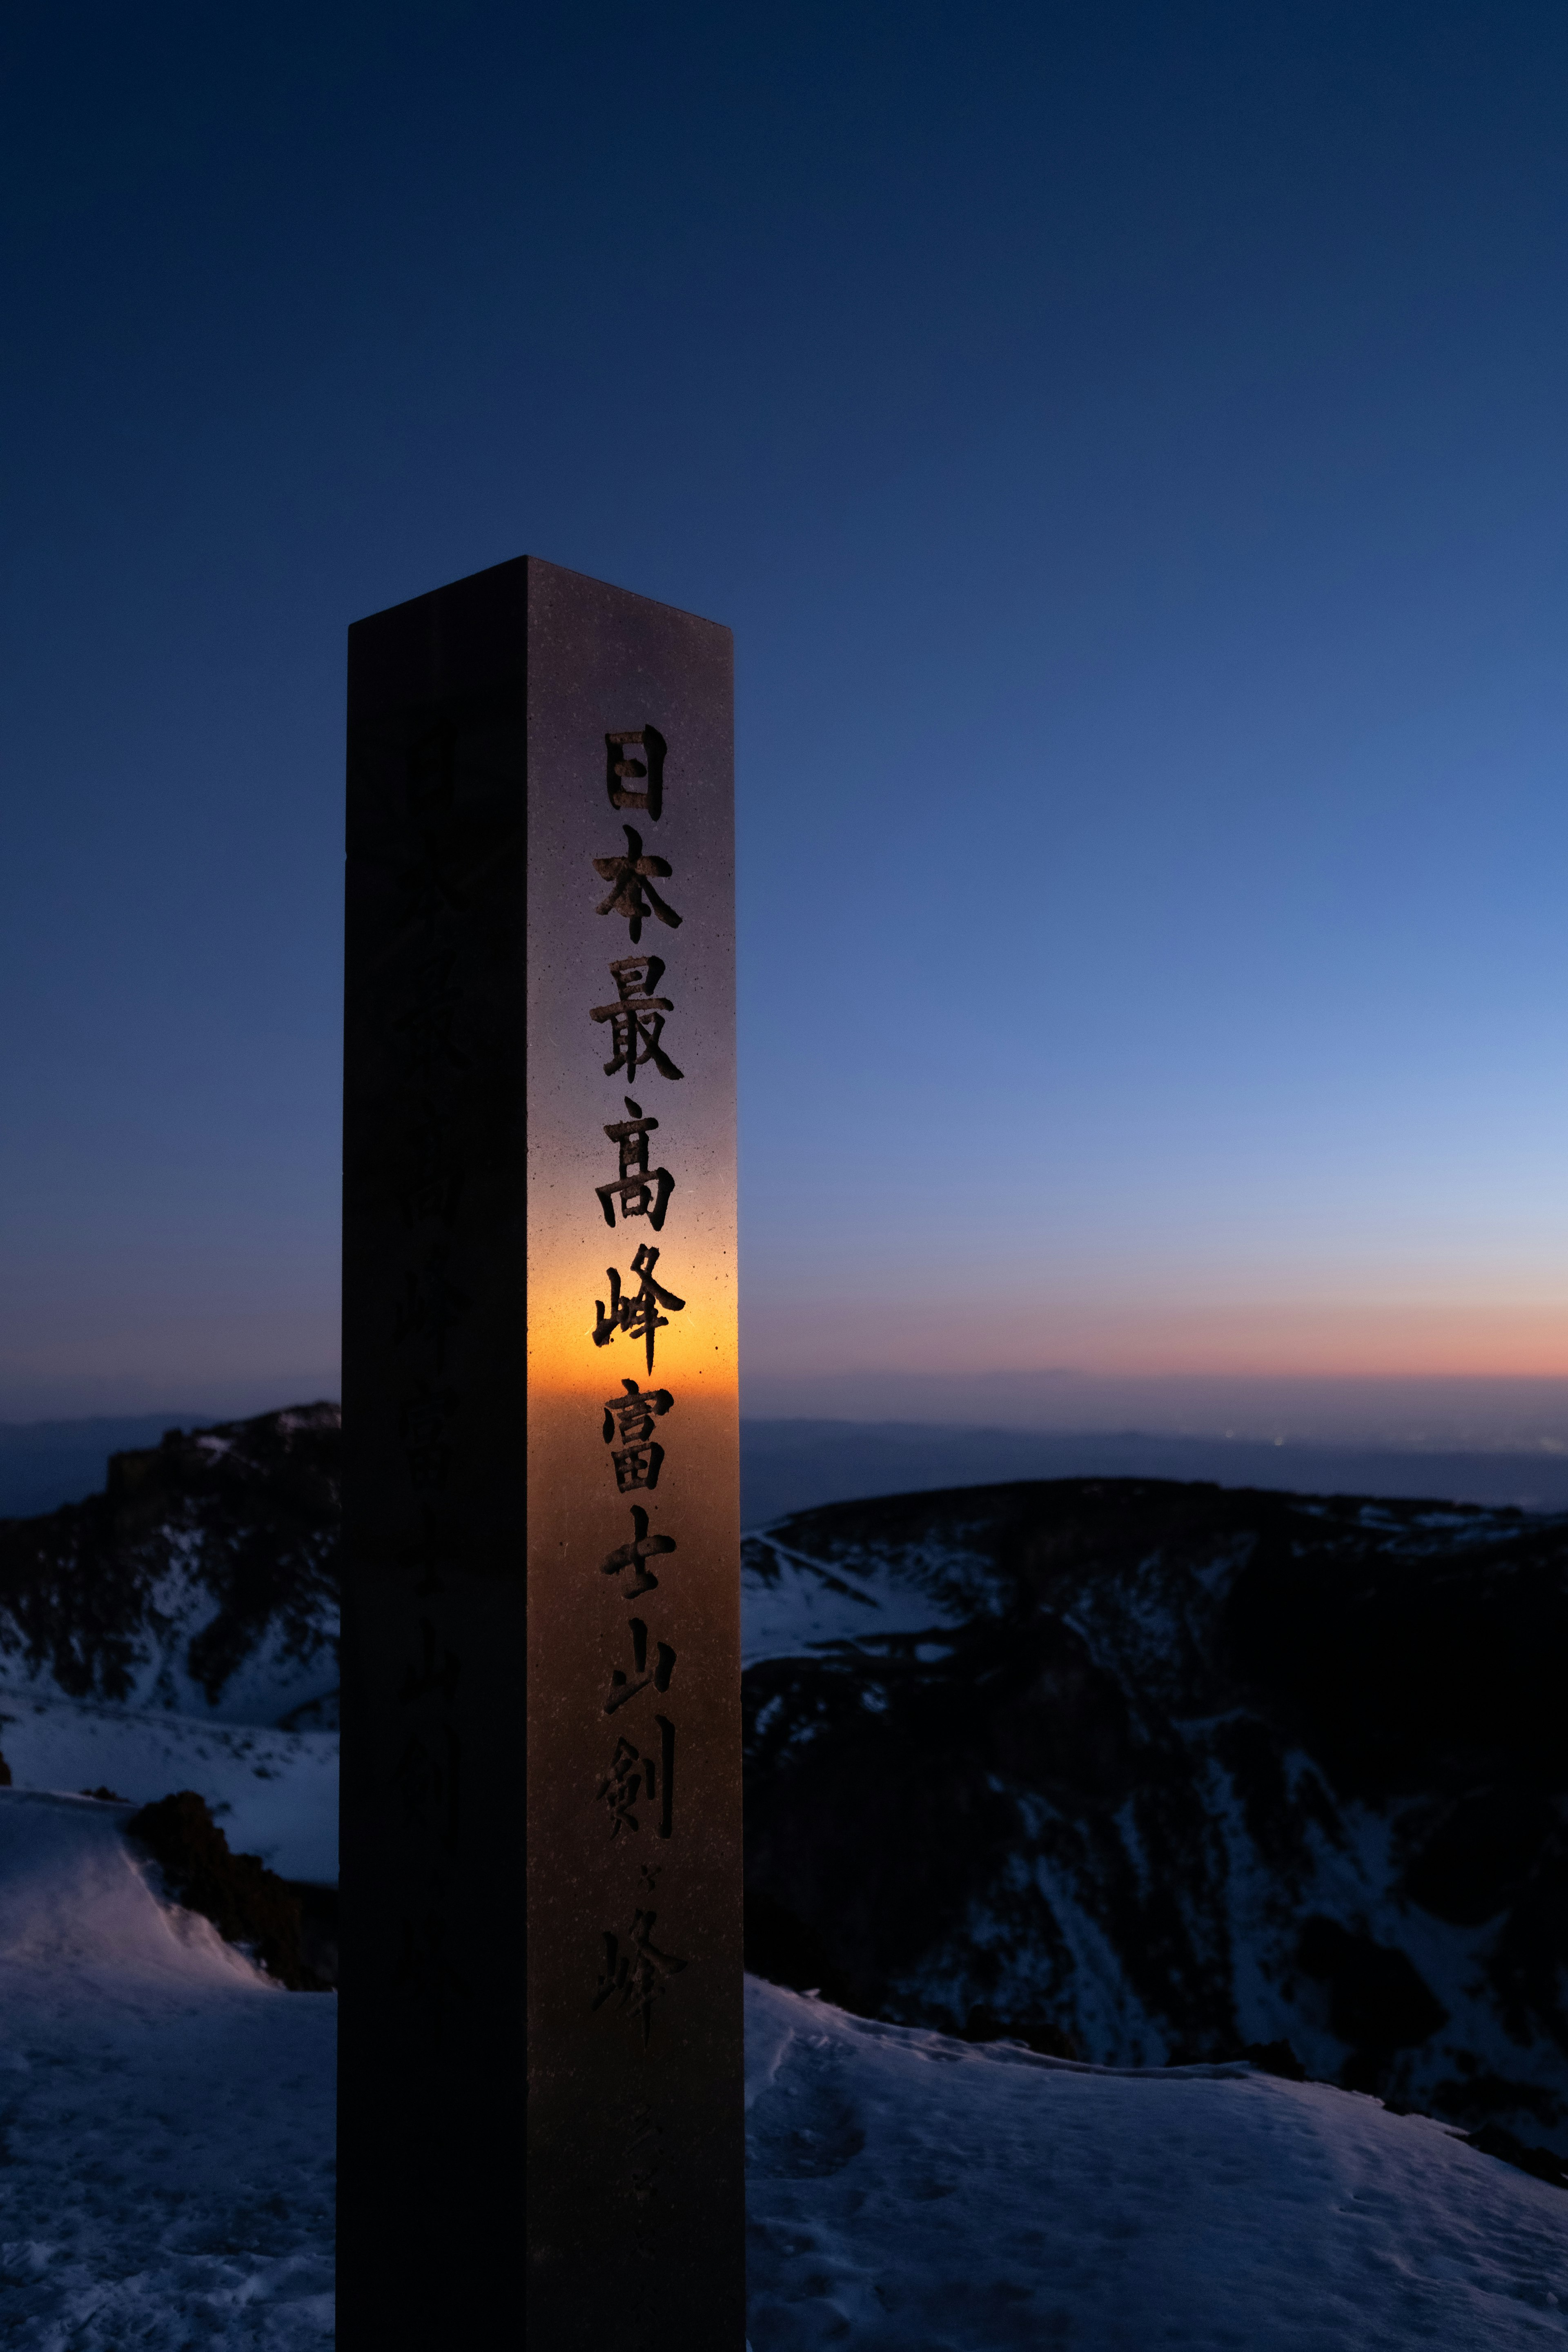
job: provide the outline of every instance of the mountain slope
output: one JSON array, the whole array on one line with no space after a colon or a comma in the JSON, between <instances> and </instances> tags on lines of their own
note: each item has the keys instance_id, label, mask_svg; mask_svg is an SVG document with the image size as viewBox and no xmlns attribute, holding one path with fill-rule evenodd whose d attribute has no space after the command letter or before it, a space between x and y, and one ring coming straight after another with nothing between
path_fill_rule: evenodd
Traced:
<instances>
[{"instance_id":1,"label":"mountain slope","mask_svg":"<svg viewBox=\"0 0 1568 2352\"><path fill-rule=\"evenodd\" d=\"M1298 1496L1121 1479L1053 1482L890 1498L805 1514L747 1543L748 1617L773 1628L745 1674L748 1898L753 1965L871 2014L988 2034L1005 2030L1105 2063L1161 2063L1288 2041L1309 2072L1476 2126L1498 2121L1524 2138L1568 2150L1567 1720L1557 1692L1568 1633L1568 1525L1505 1511Z\"/></svg>"},{"instance_id":2,"label":"mountain slope","mask_svg":"<svg viewBox=\"0 0 1568 2352\"><path fill-rule=\"evenodd\" d=\"M12 1690L173 1712L213 1722L322 1728L336 1721L341 1409L317 1403L188 1433L171 1430L158 1447L112 1455L106 1491L35 1519L0 1522L0 1680Z\"/></svg>"}]
</instances>

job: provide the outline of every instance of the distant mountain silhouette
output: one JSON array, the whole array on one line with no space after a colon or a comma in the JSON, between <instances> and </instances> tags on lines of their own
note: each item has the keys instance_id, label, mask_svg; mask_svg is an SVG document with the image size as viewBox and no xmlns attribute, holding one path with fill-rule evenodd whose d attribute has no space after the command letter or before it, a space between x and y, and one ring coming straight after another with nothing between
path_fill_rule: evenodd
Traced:
<instances>
[{"instance_id":1,"label":"distant mountain silhouette","mask_svg":"<svg viewBox=\"0 0 1568 2352\"><path fill-rule=\"evenodd\" d=\"M1338 1441L1161 1433L1133 1427L1123 1430L961 1426L908 1421L873 1423L826 1419L742 1421L742 1521L747 1527L835 1500L1027 1478L1131 1476L1198 1480L1300 1492L1399 1496L1430 1496L1539 1510L1568 1510L1568 1454L1521 1446L1443 1450Z\"/></svg>"}]
</instances>

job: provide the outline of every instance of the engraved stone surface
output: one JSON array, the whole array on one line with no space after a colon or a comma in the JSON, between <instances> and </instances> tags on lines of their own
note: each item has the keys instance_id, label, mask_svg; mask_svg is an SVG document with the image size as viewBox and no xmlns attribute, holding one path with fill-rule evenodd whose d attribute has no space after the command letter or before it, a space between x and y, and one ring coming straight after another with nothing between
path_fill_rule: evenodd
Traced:
<instances>
[{"instance_id":1,"label":"engraved stone surface","mask_svg":"<svg viewBox=\"0 0 1568 2352\"><path fill-rule=\"evenodd\" d=\"M743 2267L731 635L715 625L526 557L360 623L351 634L344 1313L345 1532L339 2328L349 2352L458 2339L653 2351L743 2343Z\"/></svg>"}]
</instances>

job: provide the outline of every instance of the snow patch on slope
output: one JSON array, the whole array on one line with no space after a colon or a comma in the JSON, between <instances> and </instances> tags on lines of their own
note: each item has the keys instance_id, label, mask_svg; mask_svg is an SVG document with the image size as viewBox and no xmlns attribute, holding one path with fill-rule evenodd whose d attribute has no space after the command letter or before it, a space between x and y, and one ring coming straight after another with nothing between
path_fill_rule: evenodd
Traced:
<instances>
[{"instance_id":1,"label":"snow patch on slope","mask_svg":"<svg viewBox=\"0 0 1568 2352\"><path fill-rule=\"evenodd\" d=\"M0 1686L0 1747L18 1790L71 1791L107 1787L118 1796L142 1804L187 1788L205 1798L234 1851L253 1853L284 1877L328 1885L338 1875L338 1735L334 1732L290 1732L262 1726L196 1720L153 1709L21 1693Z\"/></svg>"},{"instance_id":2,"label":"snow patch on slope","mask_svg":"<svg viewBox=\"0 0 1568 2352\"><path fill-rule=\"evenodd\" d=\"M870 1558L862 1565L814 1559L769 1534L746 1537L742 1551L742 1668L771 1659L816 1654L837 1644L892 1634L938 1633L968 1613L935 1599L900 1566L896 1574L885 1560Z\"/></svg>"}]
</instances>

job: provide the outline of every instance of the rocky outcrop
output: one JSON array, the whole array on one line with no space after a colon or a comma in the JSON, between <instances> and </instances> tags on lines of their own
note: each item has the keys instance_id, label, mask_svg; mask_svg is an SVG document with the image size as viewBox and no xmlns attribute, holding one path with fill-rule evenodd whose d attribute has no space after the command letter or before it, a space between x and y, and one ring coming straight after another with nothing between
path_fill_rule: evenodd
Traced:
<instances>
[{"instance_id":1,"label":"rocky outcrop","mask_svg":"<svg viewBox=\"0 0 1568 2352\"><path fill-rule=\"evenodd\" d=\"M227 1721L325 1728L336 1720L341 1409L322 1402L193 1432L170 1431L157 1448L112 1455L106 1491L35 1519L0 1521L0 1678L9 1688L152 1707Z\"/></svg>"},{"instance_id":2,"label":"rocky outcrop","mask_svg":"<svg viewBox=\"0 0 1568 2352\"><path fill-rule=\"evenodd\" d=\"M746 1675L747 1844L753 1966L878 2016L1022 2039L1106 2063L1173 2063L1287 2044L1310 2072L1479 2127L1490 2122L1568 2149L1568 1718L1558 1692L1568 1641L1568 1522L1505 1511L1121 1480L1047 1482L893 1498L803 1514L749 1541L747 1579L775 1622L821 1616L825 1589L866 1601L864 1628L754 1663Z\"/></svg>"}]
</instances>

